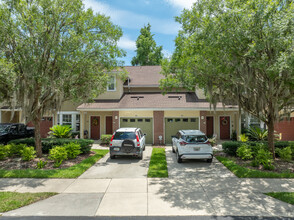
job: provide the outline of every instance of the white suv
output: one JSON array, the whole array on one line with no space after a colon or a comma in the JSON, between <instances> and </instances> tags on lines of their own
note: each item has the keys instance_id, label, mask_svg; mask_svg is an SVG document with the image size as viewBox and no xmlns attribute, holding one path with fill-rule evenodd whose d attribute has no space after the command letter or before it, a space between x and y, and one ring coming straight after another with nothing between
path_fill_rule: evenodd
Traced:
<instances>
[{"instance_id":1,"label":"white suv","mask_svg":"<svg viewBox=\"0 0 294 220\"><path fill-rule=\"evenodd\" d=\"M208 161L207 162L211 163L213 158L213 151L212 147L204 133L198 130L179 130L176 135L172 140L172 151L176 154L177 158L177 162L180 163L182 162L182 159L205 159Z\"/></svg>"},{"instance_id":2,"label":"white suv","mask_svg":"<svg viewBox=\"0 0 294 220\"><path fill-rule=\"evenodd\" d=\"M136 156L141 159L143 158L143 152L145 149L145 135L140 128L121 128L117 130L116 130L111 139L110 144L110 158L113 159L118 155L129 155Z\"/></svg>"}]
</instances>

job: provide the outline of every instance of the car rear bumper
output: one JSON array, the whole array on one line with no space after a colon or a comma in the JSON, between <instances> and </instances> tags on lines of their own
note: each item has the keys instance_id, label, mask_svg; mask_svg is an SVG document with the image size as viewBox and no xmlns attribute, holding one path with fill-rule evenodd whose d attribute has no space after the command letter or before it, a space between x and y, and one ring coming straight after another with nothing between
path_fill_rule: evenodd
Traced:
<instances>
[{"instance_id":1,"label":"car rear bumper","mask_svg":"<svg viewBox=\"0 0 294 220\"><path fill-rule=\"evenodd\" d=\"M182 159L212 159L213 157L214 156L210 153L184 153L186 154L181 154L180 157Z\"/></svg>"},{"instance_id":2,"label":"car rear bumper","mask_svg":"<svg viewBox=\"0 0 294 220\"><path fill-rule=\"evenodd\" d=\"M139 156L141 155L143 150L139 147L135 147L131 152L123 152L121 147L110 147L110 155L124 155Z\"/></svg>"}]
</instances>

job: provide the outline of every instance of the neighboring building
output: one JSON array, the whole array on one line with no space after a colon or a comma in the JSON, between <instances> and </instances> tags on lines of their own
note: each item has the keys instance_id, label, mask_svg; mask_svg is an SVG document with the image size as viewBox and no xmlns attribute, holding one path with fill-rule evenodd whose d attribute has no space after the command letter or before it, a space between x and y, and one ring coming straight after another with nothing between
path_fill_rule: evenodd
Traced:
<instances>
[{"instance_id":1,"label":"neighboring building","mask_svg":"<svg viewBox=\"0 0 294 220\"><path fill-rule=\"evenodd\" d=\"M130 66L125 68L129 74L128 80L124 82L120 79L119 74L113 73L109 82L106 92L98 97L93 103L74 104L66 102L62 105L61 109L57 114L44 117L41 124L42 136L45 137L50 127L56 124L64 124L71 125L74 131L80 131L82 138L87 138L98 139L104 134L111 134L120 127L140 127L147 134L146 138L148 144L171 144L171 138L179 129L198 129L210 136L214 135L219 139L225 140L229 139L235 130L240 135L241 125L241 118L239 114L237 106L226 106L225 109L220 102L214 111L211 107L202 91L197 89L193 92L183 89L163 95L159 87L159 82L164 76L160 74L161 66ZM10 122L12 112L5 106L0 109L0 122ZM12 122L19 122L21 119L21 111L15 111ZM85 129L88 134L84 135Z\"/></svg>"}]
</instances>

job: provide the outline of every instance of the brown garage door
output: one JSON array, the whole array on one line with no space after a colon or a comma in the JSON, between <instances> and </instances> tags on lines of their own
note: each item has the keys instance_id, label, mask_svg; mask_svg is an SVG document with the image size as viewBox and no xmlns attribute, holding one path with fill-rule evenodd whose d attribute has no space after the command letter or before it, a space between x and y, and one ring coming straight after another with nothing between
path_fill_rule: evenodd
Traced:
<instances>
[{"instance_id":1,"label":"brown garage door","mask_svg":"<svg viewBox=\"0 0 294 220\"><path fill-rule=\"evenodd\" d=\"M289 141L294 141L294 117L291 117L290 120L285 120L280 122L275 125L275 130L279 135L281 132L282 136L282 140Z\"/></svg>"}]
</instances>

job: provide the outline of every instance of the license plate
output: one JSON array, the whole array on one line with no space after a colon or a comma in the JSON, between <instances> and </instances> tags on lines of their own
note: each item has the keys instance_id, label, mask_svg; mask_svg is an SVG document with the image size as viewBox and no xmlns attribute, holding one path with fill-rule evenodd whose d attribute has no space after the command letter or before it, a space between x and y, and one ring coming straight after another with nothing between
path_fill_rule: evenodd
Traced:
<instances>
[{"instance_id":1,"label":"license plate","mask_svg":"<svg viewBox=\"0 0 294 220\"><path fill-rule=\"evenodd\" d=\"M199 151L200 149L200 147L194 147L194 151Z\"/></svg>"},{"instance_id":2,"label":"license plate","mask_svg":"<svg viewBox=\"0 0 294 220\"><path fill-rule=\"evenodd\" d=\"M117 151L121 150L119 149L121 148L115 148L112 150Z\"/></svg>"}]
</instances>

